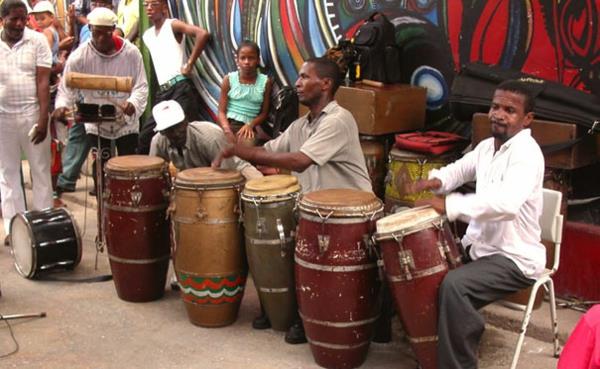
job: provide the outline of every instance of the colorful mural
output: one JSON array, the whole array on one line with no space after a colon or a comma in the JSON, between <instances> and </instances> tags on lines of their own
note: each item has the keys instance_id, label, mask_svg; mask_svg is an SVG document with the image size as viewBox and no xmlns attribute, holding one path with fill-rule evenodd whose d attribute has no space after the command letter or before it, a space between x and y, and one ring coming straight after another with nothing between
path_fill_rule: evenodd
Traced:
<instances>
[{"instance_id":1,"label":"colorful mural","mask_svg":"<svg viewBox=\"0 0 600 369\"><path fill-rule=\"evenodd\" d=\"M197 65L198 77L195 82L201 91L209 111L216 111L221 80L226 73L235 69L234 55L237 45L244 39L254 40L261 46L262 56L266 71L275 78L279 85L293 85L300 66L305 59L320 55L343 38L350 38L366 17L375 11L383 12L396 25L396 39L403 52L400 65L406 82L428 87L428 123L444 119L448 112L447 99L454 75L466 62L479 61L515 69L592 93L600 94L600 0L312 0L172 0L171 9L178 18L206 27L213 36L210 47Z\"/></svg>"}]
</instances>

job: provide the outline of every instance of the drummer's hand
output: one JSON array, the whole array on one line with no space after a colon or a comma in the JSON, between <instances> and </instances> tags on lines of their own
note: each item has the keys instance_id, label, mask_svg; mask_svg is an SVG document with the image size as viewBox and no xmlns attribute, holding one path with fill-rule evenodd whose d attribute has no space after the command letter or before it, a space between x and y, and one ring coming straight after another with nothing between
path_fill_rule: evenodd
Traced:
<instances>
[{"instance_id":1,"label":"drummer's hand","mask_svg":"<svg viewBox=\"0 0 600 369\"><path fill-rule=\"evenodd\" d=\"M420 180L413 182L407 183L405 186L405 193L410 194L418 193L419 192L429 190L436 190L442 187L442 182L438 178L434 178L430 180Z\"/></svg>"},{"instance_id":2,"label":"drummer's hand","mask_svg":"<svg viewBox=\"0 0 600 369\"><path fill-rule=\"evenodd\" d=\"M131 116L135 114L135 108L133 104L130 102L128 101L121 105L123 112L123 113L129 116Z\"/></svg>"},{"instance_id":3,"label":"drummer's hand","mask_svg":"<svg viewBox=\"0 0 600 369\"><path fill-rule=\"evenodd\" d=\"M220 168L222 160L228 158L229 158L234 155L235 149L235 145L231 144L225 147L213 161L212 160L211 166L214 170Z\"/></svg>"},{"instance_id":4,"label":"drummer's hand","mask_svg":"<svg viewBox=\"0 0 600 369\"><path fill-rule=\"evenodd\" d=\"M435 196L435 197L427 199L416 200L415 202L415 206L417 207L422 206L430 206L440 214L442 215L445 214L445 196Z\"/></svg>"}]
</instances>

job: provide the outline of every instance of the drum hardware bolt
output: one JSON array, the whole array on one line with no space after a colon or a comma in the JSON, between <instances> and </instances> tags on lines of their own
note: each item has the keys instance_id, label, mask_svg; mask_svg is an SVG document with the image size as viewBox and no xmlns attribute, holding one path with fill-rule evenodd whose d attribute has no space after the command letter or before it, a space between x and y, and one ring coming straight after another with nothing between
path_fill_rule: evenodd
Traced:
<instances>
[{"instance_id":1,"label":"drum hardware bolt","mask_svg":"<svg viewBox=\"0 0 600 369\"><path fill-rule=\"evenodd\" d=\"M200 220L204 219L206 217L206 213L203 208L198 208L196 212L196 217Z\"/></svg>"},{"instance_id":2,"label":"drum hardware bolt","mask_svg":"<svg viewBox=\"0 0 600 369\"><path fill-rule=\"evenodd\" d=\"M259 237L261 236L263 232L266 227L266 219L264 218L257 217L256 224L256 231L259 235Z\"/></svg>"},{"instance_id":3,"label":"drum hardware bolt","mask_svg":"<svg viewBox=\"0 0 600 369\"><path fill-rule=\"evenodd\" d=\"M168 189L163 189L162 192L163 198L167 200L170 200L170 194Z\"/></svg>"},{"instance_id":4,"label":"drum hardware bolt","mask_svg":"<svg viewBox=\"0 0 600 369\"><path fill-rule=\"evenodd\" d=\"M111 192L109 188L107 186L102 193L102 197L105 201L109 201L111 194Z\"/></svg>"},{"instance_id":5,"label":"drum hardware bolt","mask_svg":"<svg viewBox=\"0 0 600 369\"><path fill-rule=\"evenodd\" d=\"M415 265L413 256L411 250L402 250L398 251L399 263L404 272L406 280L412 280L412 275L410 270L415 269Z\"/></svg>"},{"instance_id":6,"label":"drum hardware bolt","mask_svg":"<svg viewBox=\"0 0 600 369\"><path fill-rule=\"evenodd\" d=\"M138 207L142 197L142 192L140 191L140 187L137 183L132 186L131 190L130 195L134 207ZM138 181L136 176L134 180Z\"/></svg>"},{"instance_id":7,"label":"drum hardware bolt","mask_svg":"<svg viewBox=\"0 0 600 369\"><path fill-rule=\"evenodd\" d=\"M276 221L276 225L280 241L281 249L281 257L284 258L286 257L286 251L287 251L285 239L285 234L284 227L282 223L281 219L277 218Z\"/></svg>"},{"instance_id":8,"label":"drum hardware bolt","mask_svg":"<svg viewBox=\"0 0 600 369\"><path fill-rule=\"evenodd\" d=\"M329 246L330 240L330 235L324 235L320 234L318 235L317 235L320 253L322 254L327 251Z\"/></svg>"}]
</instances>

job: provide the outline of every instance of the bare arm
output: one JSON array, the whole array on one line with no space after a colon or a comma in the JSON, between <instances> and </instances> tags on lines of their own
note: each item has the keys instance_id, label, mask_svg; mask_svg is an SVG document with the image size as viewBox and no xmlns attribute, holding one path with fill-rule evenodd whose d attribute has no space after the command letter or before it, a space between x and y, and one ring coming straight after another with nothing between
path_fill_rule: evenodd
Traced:
<instances>
[{"instance_id":1,"label":"bare arm","mask_svg":"<svg viewBox=\"0 0 600 369\"><path fill-rule=\"evenodd\" d=\"M187 75L191 72L193 66L208 42L210 35L208 31L198 26L188 24L176 19L172 23L172 28L177 37L178 34L184 34L195 38L195 42L191 53L186 63L181 67L182 74Z\"/></svg>"},{"instance_id":2,"label":"bare arm","mask_svg":"<svg viewBox=\"0 0 600 369\"><path fill-rule=\"evenodd\" d=\"M49 98L50 94L49 90L50 68L42 67L36 67L36 76L37 96L39 103L39 116L36 130L31 140L34 144L38 144L46 138L48 127L48 120L49 116L48 112L49 108Z\"/></svg>"},{"instance_id":3,"label":"bare arm","mask_svg":"<svg viewBox=\"0 0 600 369\"><path fill-rule=\"evenodd\" d=\"M223 80L221 87L218 109L218 122L221 127L227 136L232 134L231 128L228 121L227 117L228 93L230 89L229 78L226 74Z\"/></svg>"},{"instance_id":4,"label":"bare arm","mask_svg":"<svg viewBox=\"0 0 600 369\"><path fill-rule=\"evenodd\" d=\"M126 36L126 37L130 42L134 42L137 39L139 30L139 21L136 21L131 30Z\"/></svg>"},{"instance_id":5,"label":"bare arm","mask_svg":"<svg viewBox=\"0 0 600 369\"><path fill-rule=\"evenodd\" d=\"M236 144L228 147L223 150L220 155L213 163L213 167L219 167L222 159L235 156L255 164L275 167L290 170L296 172L303 172L311 165L315 164L312 159L302 152L273 152L265 150L263 147L252 147L241 144Z\"/></svg>"}]
</instances>

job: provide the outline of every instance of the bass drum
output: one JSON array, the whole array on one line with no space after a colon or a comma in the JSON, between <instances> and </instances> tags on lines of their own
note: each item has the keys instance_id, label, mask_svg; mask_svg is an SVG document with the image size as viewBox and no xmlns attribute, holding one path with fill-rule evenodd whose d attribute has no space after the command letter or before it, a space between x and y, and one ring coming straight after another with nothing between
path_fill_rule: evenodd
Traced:
<instances>
[{"instance_id":1,"label":"bass drum","mask_svg":"<svg viewBox=\"0 0 600 369\"><path fill-rule=\"evenodd\" d=\"M30 211L18 214L13 217L10 224L10 243L14 260L14 264L19 274L26 278L33 279L37 277L42 273L56 269L73 269L80 263L82 255L81 239L79 230L71 213L65 208L49 208L39 211Z\"/></svg>"}]
</instances>

